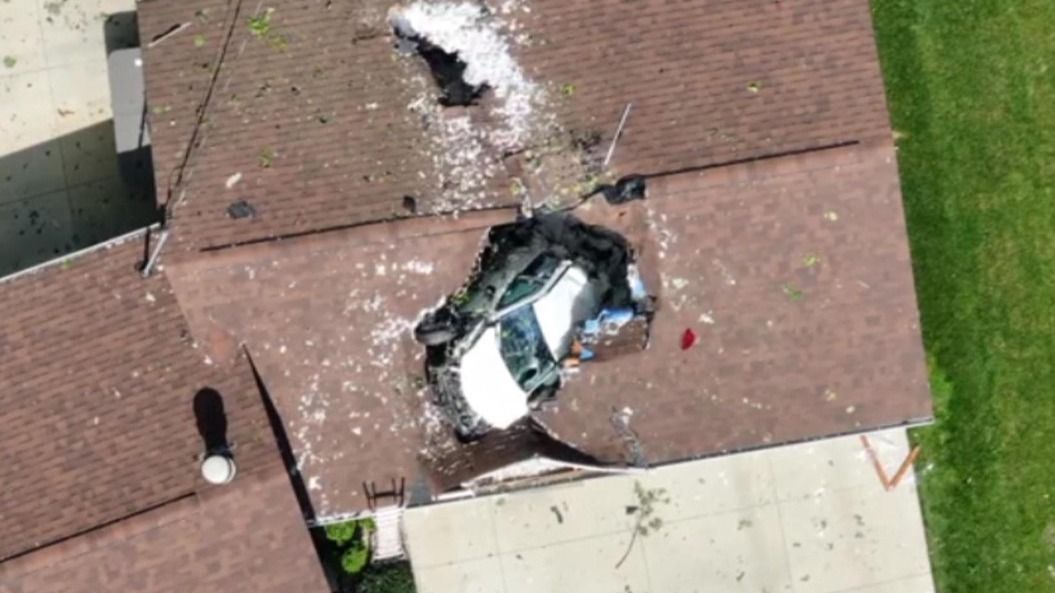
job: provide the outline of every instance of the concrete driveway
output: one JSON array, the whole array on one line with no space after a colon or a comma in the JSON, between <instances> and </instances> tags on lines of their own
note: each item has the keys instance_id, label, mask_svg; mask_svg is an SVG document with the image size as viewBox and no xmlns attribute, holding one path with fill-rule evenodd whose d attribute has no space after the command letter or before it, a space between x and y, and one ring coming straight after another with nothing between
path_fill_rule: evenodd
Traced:
<instances>
[{"instance_id":1,"label":"concrete driveway","mask_svg":"<svg viewBox=\"0 0 1055 593\"><path fill-rule=\"evenodd\" d=\"M107 60L108 51L136 45L135 0L20 0L0 3L0 276L105 240L152 222L156 217L152 193L130 184L118 174Z\"/></svg>"},{"instance_id":2,"label":"concrete driveway","mask_svg":"<svg viewBox=\"0 0 1055 593\"><path fill-rule=\"evenodd\" d=\"M885 491L857 436L836 439L669 466L638 475L599 478L537 489L410 509L405 513L404 532L420 593L601 593L781 592L802 593L934 593L915 483L911 474L895 491ZM869 436L891 475L909 452L905 432L897 429Z\"/></svg>"}]
</instances>

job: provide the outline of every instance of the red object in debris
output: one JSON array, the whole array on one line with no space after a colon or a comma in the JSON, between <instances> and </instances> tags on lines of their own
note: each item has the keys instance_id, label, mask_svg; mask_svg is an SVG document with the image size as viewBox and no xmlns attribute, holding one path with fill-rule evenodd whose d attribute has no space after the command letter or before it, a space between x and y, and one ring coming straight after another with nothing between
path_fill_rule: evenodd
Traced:
<instances>
[{"instance_id":1,"label":"red object in debris","mask_svg":"<svg viewBox=\"0 0 1055 593\"><path fill-rule=\"evenodd\" d=\"M693 347L697 340L697 336L691 328L687 328L682 335L681 340L681 350L687 350Z\"/></svg>"}]
</instances>

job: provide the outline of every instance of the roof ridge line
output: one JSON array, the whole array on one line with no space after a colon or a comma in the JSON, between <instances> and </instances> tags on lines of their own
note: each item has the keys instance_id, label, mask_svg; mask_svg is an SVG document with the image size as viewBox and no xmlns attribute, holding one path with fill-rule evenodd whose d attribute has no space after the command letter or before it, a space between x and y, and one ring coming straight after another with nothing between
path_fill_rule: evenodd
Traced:
<instances>
[{"instance_id":1,"label":"roof ridge line","mask_svg":"<svg viewBox=\"0 0 1055 593\"><path fill-rule=\"evenodd\" d=\"M715 163L680 168L676 169L644 174L646 178L652 179L677 176L682 174L698 172L716 169L723 169L756 162L766 161L811 154L859 145L868 144L868 141L853 139L834 143L808 147L799 149L759 155Z\"/></svg>"}]
</instances>

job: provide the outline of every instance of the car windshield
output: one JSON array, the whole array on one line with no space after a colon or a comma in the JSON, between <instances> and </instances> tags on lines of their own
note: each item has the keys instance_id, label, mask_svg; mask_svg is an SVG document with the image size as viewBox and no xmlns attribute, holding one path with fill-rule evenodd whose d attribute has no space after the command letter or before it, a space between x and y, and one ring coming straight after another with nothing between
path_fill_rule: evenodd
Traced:
<instances>
[{"instance_id":1,"label":"car windshield","mask_svg":"<svg viewBox=\"0 0 1055 593\"><path fill-rule=\"evenodd\" d=\"M548 378L556 364L545 343L543 335L532 307L522 307L502 319L500 326L500 351L503 359L513 377L525 391L531 392Z\"/></svg>"},{"instance_id":2,"label":"car windshield","mask_svg":"<svg viewBox=\"0 0 1055 593\"><path fill-rule=\"evenodd\" d=\"M509 285L499 301L498 308L503 309L534 295L545 286L547 281L560 264L561 260L551 254L542 254L529 264Z\"/></svg>"}]
</instances>

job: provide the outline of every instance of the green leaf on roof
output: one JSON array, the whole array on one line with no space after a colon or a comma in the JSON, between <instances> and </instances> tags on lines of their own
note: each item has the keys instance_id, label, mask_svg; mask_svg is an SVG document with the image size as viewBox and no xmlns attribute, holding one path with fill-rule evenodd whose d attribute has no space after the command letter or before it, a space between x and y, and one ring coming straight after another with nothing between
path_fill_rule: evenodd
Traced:
<instances>
[{"instance_id":1,"label":"green leaf on roof","mask_svg":"<svg viewBox=\"0 0 1055 593\"><path fill-rule=\"evenodd\" d=\"M251 33L257 37L266 37L270 31L271 20L271 16L275 9L268 7L263 14L249 18L249 28Z\"/></svg>"}]
</instances>

